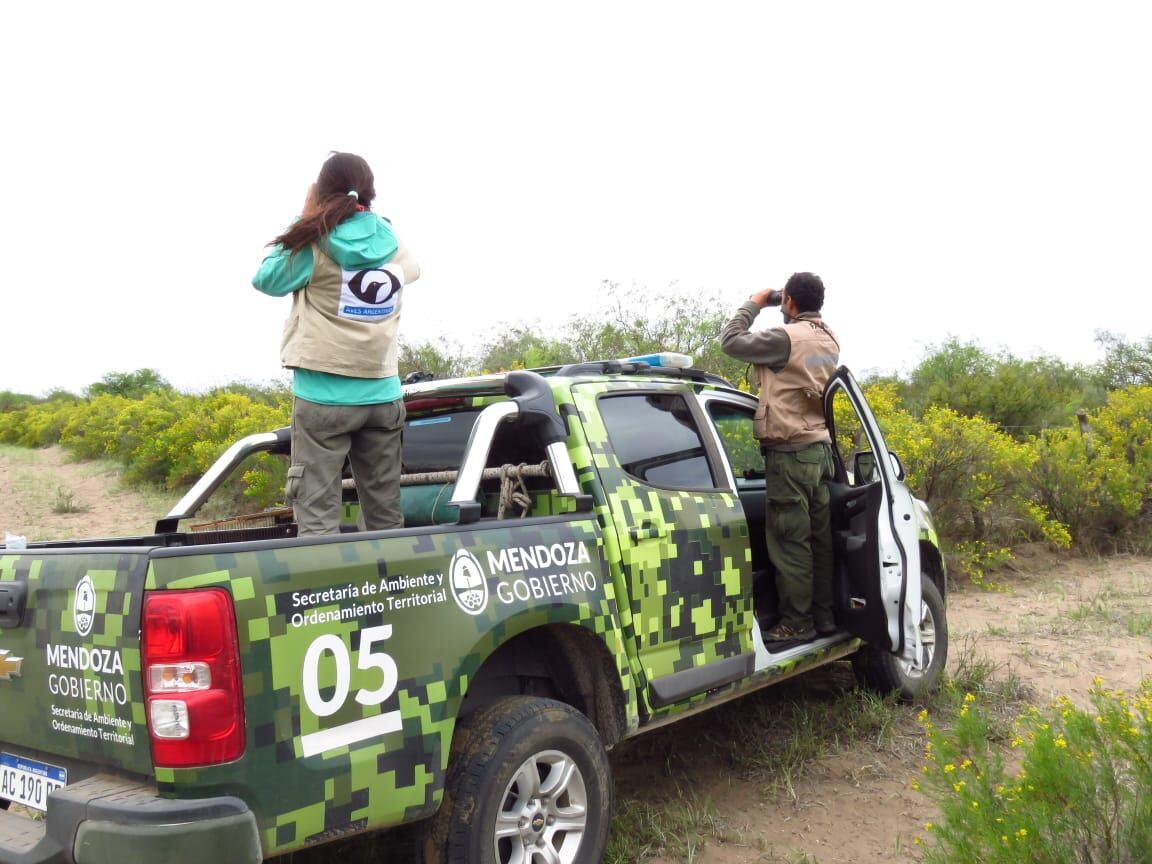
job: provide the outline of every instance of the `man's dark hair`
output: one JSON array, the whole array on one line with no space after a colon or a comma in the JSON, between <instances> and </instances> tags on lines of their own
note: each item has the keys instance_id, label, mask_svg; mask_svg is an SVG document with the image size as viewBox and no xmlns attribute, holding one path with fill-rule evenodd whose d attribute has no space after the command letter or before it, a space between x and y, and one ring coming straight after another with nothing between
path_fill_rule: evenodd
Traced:
<instances>
[{"instance_id":1,"label":"man's dark hair","mask_svg":"<svg viewBox=\"0 0 1152 864\"><path fill-rule=\"evenodd\" d=\"M793 300L799 312L817 312L821 310L824 302L825 289L821 278L812 272L797 272L790 277L785 286L785 294Z\"/></svg>"}]
</instances>

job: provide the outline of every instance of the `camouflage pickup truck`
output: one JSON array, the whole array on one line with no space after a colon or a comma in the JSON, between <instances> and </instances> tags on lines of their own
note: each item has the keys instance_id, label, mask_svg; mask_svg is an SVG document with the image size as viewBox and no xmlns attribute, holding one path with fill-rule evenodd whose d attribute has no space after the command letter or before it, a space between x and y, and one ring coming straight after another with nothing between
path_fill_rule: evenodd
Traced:
<instances>
[{"instance_id":1,"label":"camouflage pickup truck","mask_svg":"<svg viewBox=\"0 0 1152 864\"><path fill-rule=\"evenodd\" d=\"M764 542L766 495L762 457L751 431L755 398L706 373L621 360L407 385L403 480L404 530L358 531L355 490L347 480L341 534L297 539L290 511L278 510L199 525L192 519L224 479L254 453L288 454L289 429L239 440L147 536L33 543L0 553L0 862L104 864L133 861L255 862L354 834L414 823L426 861L462 862L599 862L611 819L611 782L606 751L625 739L825 663L851 658L863 683L910 696L932 685L946 661L945 569L927 507L912 496L851 373L839 369L823 396L838 462L832 497L838 632L806 643L766 646L761 633L773 624L776 589Z\"/></svg>"}]
</instances>

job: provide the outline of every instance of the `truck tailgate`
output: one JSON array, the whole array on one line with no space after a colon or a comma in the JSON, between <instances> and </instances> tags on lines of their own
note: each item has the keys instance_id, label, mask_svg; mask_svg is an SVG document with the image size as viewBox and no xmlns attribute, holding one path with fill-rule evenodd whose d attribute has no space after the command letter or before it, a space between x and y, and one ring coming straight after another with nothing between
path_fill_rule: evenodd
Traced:
<instances>
[{"instance_id":1,"label":"truck tailgate","mask_svg":"<svg viewBox=\"0 0 1152 864\"><path fill-rule=\"evenodd\" d=\"M147 553L140 550L99 549L33 550L0 554L0 799L14 800L42 809L47 788L74 782L108 767L146 776L152 769L140 674L139 625Z\"/></svg>"}]
</instances>

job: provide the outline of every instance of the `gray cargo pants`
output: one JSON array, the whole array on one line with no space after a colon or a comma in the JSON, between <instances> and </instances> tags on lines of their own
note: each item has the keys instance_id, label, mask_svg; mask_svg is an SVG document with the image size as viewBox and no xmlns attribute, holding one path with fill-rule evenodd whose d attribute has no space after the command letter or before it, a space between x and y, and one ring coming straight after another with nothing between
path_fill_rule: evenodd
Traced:
<instances>
[{"instance_id":1,"label":"gray cargo pants","mask_svg":"<svg viewBox=\"0 0 1152 864\"><path fill-rule=\"evenodd\" d=\"M401 438L406 413L402 400L370 405L323 405L294 397L292 420L292 459L285 490L286 502L293 508L300 536L338 533L341 509L341 475L345 457L349 459L356 484L365 526L368 530L404 527L400 502Z\"/></svg>"},{"instance_id":2,"label":"gray cargo pants","mask_svg":"<svg viewBox=\"0 0 1152 864\"><path fill-rule=\"evenodd\" d=\"M770 560L775 567L781 620L800 629L812 628L814 622L833 623L833 560L828 483L834 477L834 466L829 443L816 443L794 452L765 450L766 482L766 543Z\"/></svg>"}]
</instances>

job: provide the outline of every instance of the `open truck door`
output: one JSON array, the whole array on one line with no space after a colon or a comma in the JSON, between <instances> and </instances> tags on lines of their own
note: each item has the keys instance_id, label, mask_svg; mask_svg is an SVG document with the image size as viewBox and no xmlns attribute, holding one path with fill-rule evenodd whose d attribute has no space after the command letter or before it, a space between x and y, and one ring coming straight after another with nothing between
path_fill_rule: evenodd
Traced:
<instances>
[{"instance_id":1,"label":"open truck door","mask_svg":"<svg viewBox=\"0 0 1152 864\"><path fill-rule=\"evenodd\" d=\"M836 593L839 623L848 631L911 662L922 653L920 629L921 590L919 550L914 498L903 481L904 472L897 457L888 450L879 426L851 373L842 366L830 379L824 391L824 406L835 454L836 476L830 485L833 539L836 550Z\"/></svg>"}]
</instances>

